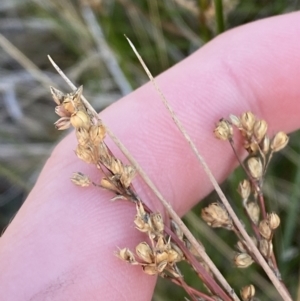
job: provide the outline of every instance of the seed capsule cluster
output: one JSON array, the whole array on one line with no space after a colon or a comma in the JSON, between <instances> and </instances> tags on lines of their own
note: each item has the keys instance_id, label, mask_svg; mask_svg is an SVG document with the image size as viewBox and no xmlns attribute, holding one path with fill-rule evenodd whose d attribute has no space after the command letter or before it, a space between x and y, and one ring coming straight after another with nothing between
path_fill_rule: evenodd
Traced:
<instances>
[{"instance_id":1,"label":"seed capsule cluster","mask_svg":"<svg viewBox=\"0 0 300 301\"><path fill-rule=\"evenodd\" d=\"M105 175L99 183L94 183L85 175L81 173L74 173L71 180L74 184L84 187L88 187L91 183L112 191L124 197L132 197L132 193L128 190L135 175L135 169L130 165L126 165L114 156L107 146L104 141L106 130L100 119L89 111L81 99L82 91L82 87L79 87L76 91L65 94L51 86L51 91L53 98L57 105L55 111L61 118L54 123L58 130L64 130L73 125L78 143L75 152L78 158L89 164L93 164L99 169L103 171Z\"/></svg>"},{"instance_id":2,"label":"seed capsule cluster","mask_svg":"<svg viewBox=\"0 0 300 301\"><path fill-rule=\"evenodd\" d=\"M134 220L137 229L142 232L147 233L150 243L144 242L139 243L136 247L136 256L127 248L120 249L117 253L117 256L123 260L133 265L140 265L146 274L153 275L159 275L164 277L166 273L176 278L182 276L176 265L175 264L185 259L183 253L177 245L170 240L172 239L164 233L164 223L160 213L147 213L144 208L143 204L140 202L136 202L136 209L137 213Z\"/></svg>"},{"instance_id":3,"label":"seed capsule cluster","mask_svg":"<svg viewBox=\"0 0 300 301\"><path fill-rule=\"evenodd\" d=\"M267 135L268 125L266 121L258 118L251 112L246 112L239 116L231 115L228 120L221 119L214 130L216 138L229 141L238 160L246 172L247 178L239 182L238 191L241 197L243 206L247 216L251 223L254 233L253 240L263 256L278 278L280 278L273 249L272 239L275 231L280 225L280 217L275 213L266 213L265 204L263 194L263 180L268 166L273 156L273 154L281 150L287 145L289 138L283 131L278 132L271 138ZM238 251L234 258L235 265L240 268L245 268L251 265L255 260L251 250L243 240L240 240L237 245ZM215 225L236 231L234 225L228 226L219 222L220 215L213 204L202 210L202 217L210 226L215 227ZM235 149L234 140L234 128L241 133L243 146L249 154L244 163L240 160ZM252 300L255 292L254 287L251 285L242 289L241 294L243 300ZM212 212L208 219L206 212ZM238 238L240 233L237 233Z\"/></svg>"}]
</instances>

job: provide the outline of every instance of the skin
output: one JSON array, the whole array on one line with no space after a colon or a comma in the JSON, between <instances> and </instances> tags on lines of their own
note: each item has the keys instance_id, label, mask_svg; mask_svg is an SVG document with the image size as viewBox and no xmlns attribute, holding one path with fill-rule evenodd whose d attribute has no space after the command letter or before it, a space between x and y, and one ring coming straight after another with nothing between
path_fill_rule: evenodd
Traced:
<instances>
[{"instance_id":1,"label":"skin","mask_svg":"<svg viewBox=\"0 0 300 301\"><path fill-rule=\"evenodd\" d=\"M71 133L54 149L30 195L0 240L0 296L5 296L5 300L118 300L145 301L151 299L156 278L144 275L139 267L131 267L113 256L118 247L133 247L146 238L134 229L133 221L135 210L132 204L120 201L114 204L108 200L113 196L109 192L93 187L85 189L75 186L68 180L73 171L80 171L89 175L94 180L99 182L100 176L96 168L78 160L73 151L76 146L75 134ZM216 121L232 113L236 115L249 110L268 122L270 136L280 129L290 133L300 127L300 45L299 41L300 23L300 13L293 13L256 22L229 31L218 37L182 62L157 77L157 82L204 157L218 181L222 181L232 170L236 163L229 145L214 138L212 132ZM151 84L147 84L101 112L101 117L128 148L166 198L182 216L198 201L209 193L212 187L190 149L176 128ZM156 211L163 208L138 177L134 181L134 186L146 203ZM108 142L114 153L123 158L113 144Z\"/></svg>"}]
</instances>

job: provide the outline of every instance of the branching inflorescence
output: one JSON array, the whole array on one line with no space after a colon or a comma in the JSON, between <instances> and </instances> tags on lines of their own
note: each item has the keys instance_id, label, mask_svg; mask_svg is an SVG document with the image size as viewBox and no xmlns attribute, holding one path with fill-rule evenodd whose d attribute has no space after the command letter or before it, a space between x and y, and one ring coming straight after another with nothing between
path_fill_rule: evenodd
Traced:
<instances>
[{"instance_id":1,"label":"branching inflorescence","mask_svg":"<svg viewBox=\"0 0 300 301\"><path fill-rule=\"evenodd\" d=\"M145 233L145 241L141 241L137 246L134 253L126 247L116 251L116 255L121 259L132 265L139 265L146 274L164 277L185 289L192 300L239 300L234 293L228 293L218 282L201 256L186 237L181 228L173 219L169 218L168 222L164 221L161 214L153 212L140 198L135 191L132 181L136 173L135 166L127 165L113 155L105 142L106 128L95 112L86 101L82 101L82 87L71 93L65 94L51 86L51 92L57 105L55 112L61 117L55 124L58 131L74 126L78 143L76 151L78 158L90 164L94 164L104 175L99 184L95 183L87 176L79 172L73 174L71 181L77 185L84 187L94 185L109 190L114 194L112 200L120 199L129 201L135 205L136 215L133 221L138 231ZM246 172L247 178L239 183L238 190L242 200L242 205L251 224L253 232L253 241L278 279L281 279L277 266L272 243L274 231L280 224L280 217L275 213L267 213L265 206L262 188L264 176L273 154L287 145L288 138L285 133L279 132L271 140L267 135L267 121L257 119L251 112L246 112L239 117L231 115L229 120L222 119L214 130L215 136L220 139L229 141L238 160ZM208 225L215 228L222 227L234 232L238 238L237 247L238 251L234 258L235 265L240 268L246 268L254 262L260 263L236 226L228 212L221 203L215 202L202 210L202 217ZM206 292L201 292L191 287L186 282L177 264L183 260L189 263L206 286ZM233 126L241 132L243 139L243 145L249 154L244 164L238 157L233 140ZM241 289L241 299L246 300L254 300L255 289L252 284Z\"/></svg>"}]
</instances>

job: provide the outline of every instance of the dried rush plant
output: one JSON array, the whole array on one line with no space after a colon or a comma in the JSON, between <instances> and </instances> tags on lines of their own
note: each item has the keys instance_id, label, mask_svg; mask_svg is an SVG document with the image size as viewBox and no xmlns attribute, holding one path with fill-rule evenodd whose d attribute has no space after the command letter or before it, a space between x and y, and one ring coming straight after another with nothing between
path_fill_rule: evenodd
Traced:
<instances>
[{"instance_id":1,"label":"dried rush plant","mask_svg":"<svg viewBox=\"0 0 300 301\"><path fill-rule=\"evenodd\" d=\"M89 164L94 164L99 171L104 175L99 183L94 183L88 176L78 172L73 174L71 180L74 184L84 187L91 185L106 189L114 193L112 200L123 200L131 202L136 207L136 215L133 222L137 230L145 233L145 240L138 244L134 252L125 247L116 251L116 255L122 260L132 265L139 265L147 275L159 275L182 287L193 301L205 300L209 301L218 300L240 300L234 291L211 260L205 250L194 237L166 200L162 196L138 164L118 139L102 121L82 94L82 86L77 89L49 57L55 68L69 84L74 91L66 94L52 87L51 91L53 98L57 105L55 111L61 118L54 124L58 130L64 130L73 125L78 143L76 151L78 158ZM272 243L274 232L280 223L280 217L275 213L266 211L263 193L263 178L273 154L286 146L288 142L288 136L283 132L278 132L272 139L267 136L267 123L250 112L243 113L240 117L232 115L227 119L219 121L214 131L215 136L219 139L229 141L238 160L248 178L240 182L238 189L246 215L250 222L252 236L249 235L230 205L208 167L162 93L157 86L152 76L134 47L129 40L130 44L162 99L176 124L190 145L214 186L222 203L216 202L203 209L201 215L205 222L213 228L221 227L234 232L238 240L237 246L238 252L234 258L235 265L239 268L246 268L254 262L262 267L281 296L285 301L292 300L290 295L282 281L277 266ZM160 200L168 212L169 218L164 221L161 213L152 211L137 194L132 182L137 171ZM205 292L200 291L190 286L186 282L177 264L182 261L186 261L196 273L204 284ZM240 159L235 151L233 132L234 126L242 135L243 145L249 155L244 164ZM130 165L125 164L113 154L105 142L106 133L110 136L130 161ZM241 289L240 293L241 299L245 301L256 300L254 286L251 284Z\"/></svg>"}]
</instances>

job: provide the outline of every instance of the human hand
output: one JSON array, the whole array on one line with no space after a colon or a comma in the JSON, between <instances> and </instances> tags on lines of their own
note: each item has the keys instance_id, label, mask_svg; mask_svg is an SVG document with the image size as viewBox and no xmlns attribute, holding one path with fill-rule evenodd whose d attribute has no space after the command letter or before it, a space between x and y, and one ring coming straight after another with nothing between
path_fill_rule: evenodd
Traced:
<instances>
[{"instance_id":1,"label":"human hand","mask_svg":"<svg viewBox=\"0 0 300 301\"><path fill-rule=\"evenodd\" d=\"M111 194L96 187L85 189L73 185L69 180L73 171L83 171L96 181L101 178L98 171L82 162L72 153L77 144L73 132L58 145L47 162L32 192L0 240L0 296L5 296L6 300L134 300L145 301L151 299L156 278L144 274L140 268L130 266L119 260L114 254L118 247L134 247L143 237L134 229L133 220L136 209L130 204L122 201L115 203L110 202ZM299 128L300 92L300 46L299 42L300 14L294 13L257 22L224 33L182 62L159 76L157 82L218 180L222 181L234 167L235 159L229 146L216 140L212 133L216 121L222 117L250 110L268 122L270 132L274 133L280 129L289 132ZM176 128L151 84L147 84L102 112L101 117L127 147L177 212L182 215L213 188L189 147ZM138 177L133 181L137 192L148 205L158 211L162 207ZM114 153L119 157L120 153L113 145L109 144Z\"/></svg>"}]
</instances>

